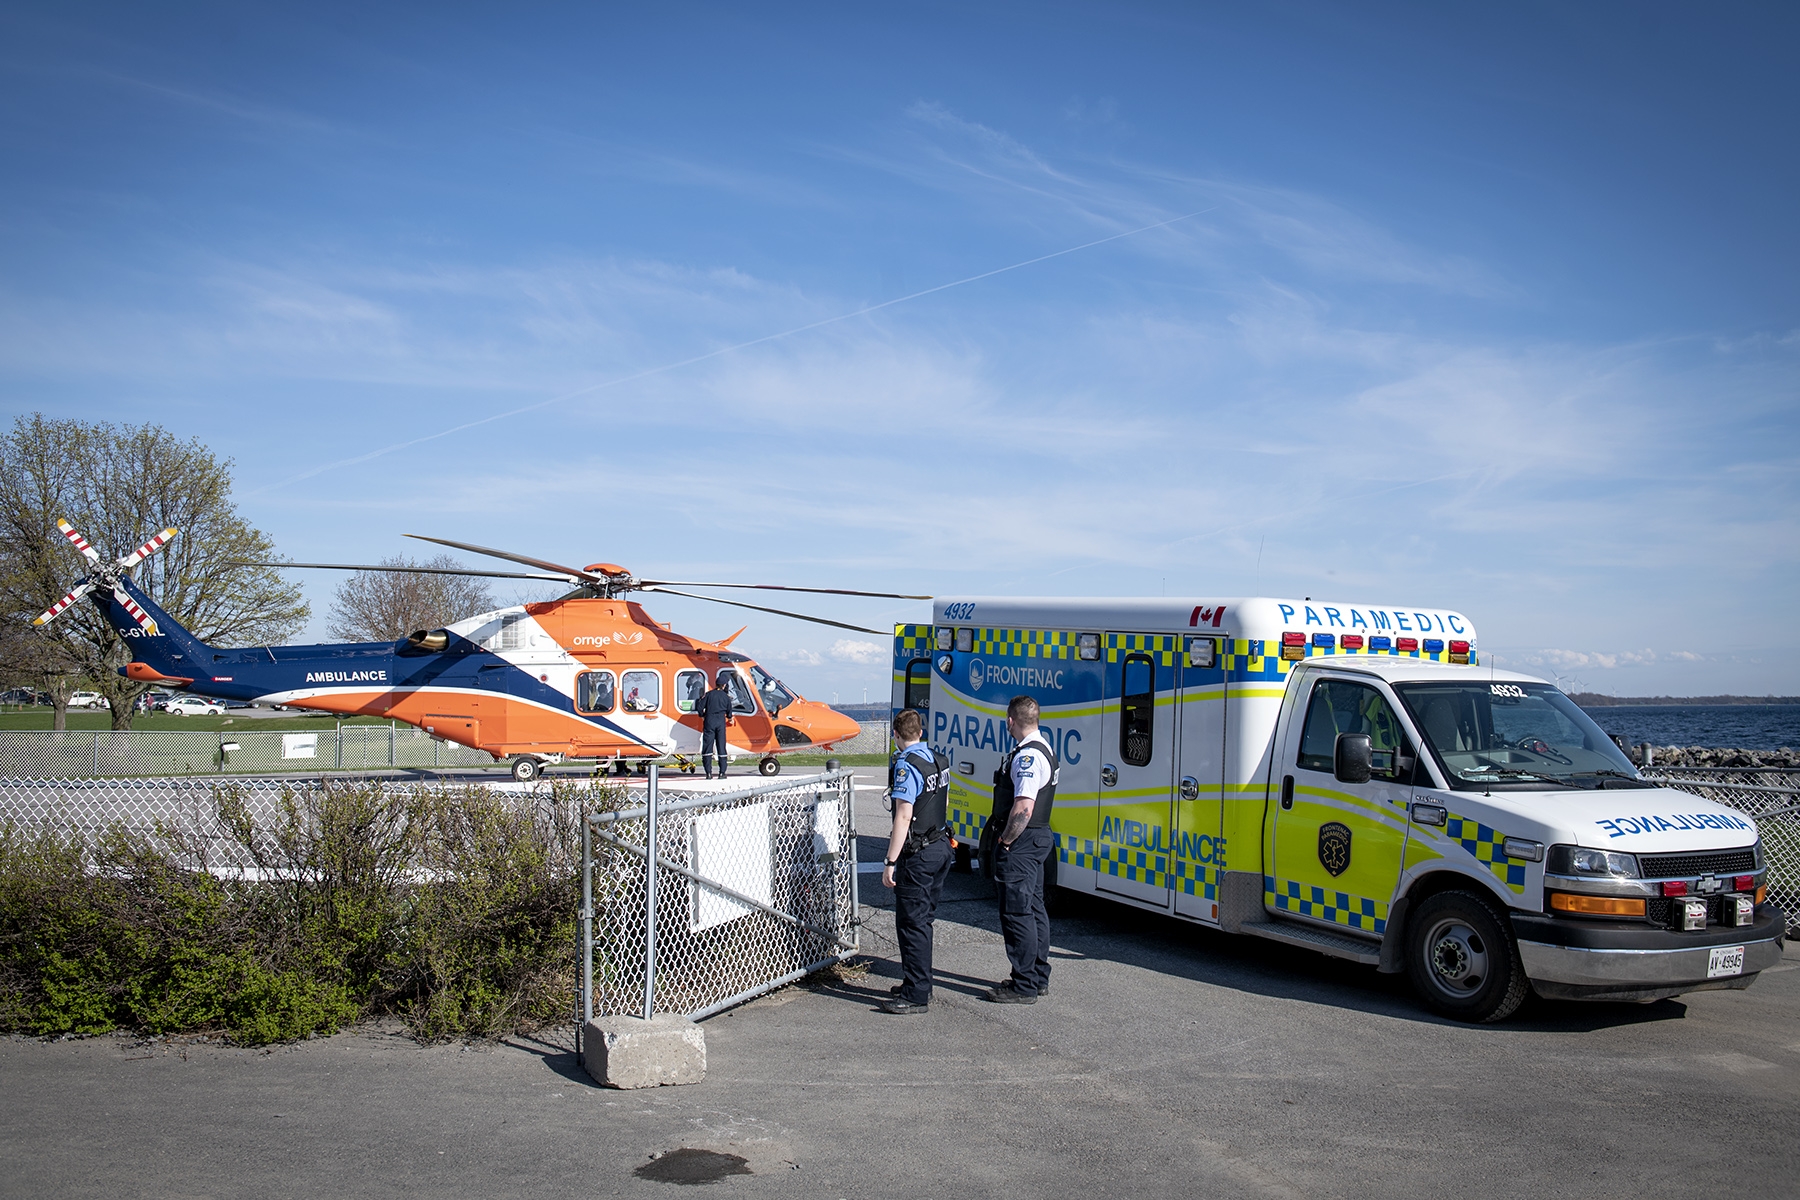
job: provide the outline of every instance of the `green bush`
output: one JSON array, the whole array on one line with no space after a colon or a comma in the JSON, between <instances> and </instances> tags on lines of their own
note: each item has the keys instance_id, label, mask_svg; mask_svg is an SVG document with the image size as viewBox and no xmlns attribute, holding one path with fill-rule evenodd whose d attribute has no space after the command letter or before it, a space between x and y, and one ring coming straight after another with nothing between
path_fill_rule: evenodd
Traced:
<instances>
[{"instance_id":1,"label":"green bush","mask_svg":"<svg viewBox=\"0 0 1800 1200\"><path fill-rule=\"evenodd\" d=\"M479 788L449 790L331 782L284 794L276 821L257 824L238 790L221 787L208 819L134 834L117 828L90 842L46 829L0 828L0 1029L46 1035L130 1029L148 1033L227 1032L241 1043L260 1044L333 1031L362 1016L398 1014L422 1040L519 1032L567 1016L574 1006L577 806L568 793L526 805ZM618 803L617 795L584 793L585 805Z\"/></svg>"}]
</instances>

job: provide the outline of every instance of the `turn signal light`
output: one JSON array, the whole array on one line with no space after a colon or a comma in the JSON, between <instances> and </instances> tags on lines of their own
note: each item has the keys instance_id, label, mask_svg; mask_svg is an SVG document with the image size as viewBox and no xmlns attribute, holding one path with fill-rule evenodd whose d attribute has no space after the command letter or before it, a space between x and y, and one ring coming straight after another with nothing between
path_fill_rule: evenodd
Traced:
<instances>
[{"instance_id":1,"label":"turn signal light","mask_svg":"<svg viewBox=\"0 0 1800 1200\"><path fill-rule=\"evenodd\" d=\"M1579 914L1644 917L1646 911L1644 898L1613 897L1560 893L1552 893L1550 898L1552 910Z\"/></svg>"},{"instance_id":2,"label":"turn signal light","mask_svg":"<svg viewBox=\"0 0 1800 1200\"><path fill-rule=\"evenodd\" d=\"M1396 649L1402 652L1416 652L1419 648L1419 642L1417 638L1401 637L1396 640Z\"/></svg>"},{"instance_id":3,"label":"turn signal light","mask_svg":"<svg viewBox=\"0 0 1800 1200\"><path fill-rule=\"evenodd\" d=\"M1684 880L1672 880L1661 883L1662 893L1665 897L1687 896L1689 889L1688 883Z\"/></svg>"},{"instance_id":4,"label":"turn signal light","mask_svg":"<svg viewBox=\"0 0 1800 1200\"><path fill-rule=\"evenodd\" d=\"M1364 645L1364 635L1347 634L1340 637L1340 646L1347 650L1361 650Z\"/></svg>"},{"instance_id":5,"label":"turn signal light","mask_svg":"<svg viewBox=\"0 0 1800 1200\"><path fill-rule=\"evenodd\" d=\"M1755 893L1755 904L1759 906L1765 902L1767 890L1766 885L1757 887Z\"/></svg>"}]
</instances>

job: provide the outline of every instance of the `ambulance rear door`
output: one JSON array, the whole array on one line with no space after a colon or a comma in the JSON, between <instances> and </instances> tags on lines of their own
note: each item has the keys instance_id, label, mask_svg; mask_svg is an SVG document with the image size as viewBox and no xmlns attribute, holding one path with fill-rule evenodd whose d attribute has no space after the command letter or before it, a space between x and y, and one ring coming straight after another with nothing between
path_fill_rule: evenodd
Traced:
<instances>
[{"instance_id":1,"label":"ambulance rear door","mask_svg":"<svg viewBox=\"0 0 1800 1200\"><path fill-rule=\"evenodd\" d=\"M1173 864L1170 850L1175 769L1178 758L1176 703L1179 687L1176 662L1180 637L1108 631L1102 704L1098 828L1096 863L1098 889L1160 908L1169 908Z\"/></svg>"}]
</instances>

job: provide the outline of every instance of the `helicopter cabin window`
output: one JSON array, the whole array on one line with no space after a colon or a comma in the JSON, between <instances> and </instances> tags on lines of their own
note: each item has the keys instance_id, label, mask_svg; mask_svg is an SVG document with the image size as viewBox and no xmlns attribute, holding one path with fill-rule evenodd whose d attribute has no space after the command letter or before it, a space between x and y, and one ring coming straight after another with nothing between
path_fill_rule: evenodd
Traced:
<instances>
[{"instance_id":1,"label":"helicopter cabin window","mask_svg":"<svg viewBox=\"0 0 1800 1200\"><path fill-rule=\"evenodd\" d=\"M483 644L485 649L492 651L516 650L523 647L526 631L523 627L527 617L522 612L504 615L498 627L493 630Z\"/></svg>"},{"instance_id":2,"label":"helicopter cabin window","mask_svg":"<svg viewBox=\"0 0 1800 1200\"><path fill-rule=\"evenodd\" d=\"M771 716L777 715L785 707L793 702L795 697L780 681L769 675L753 663L750 668L765 707Z\"/></svg>"},{"instance_id":3,"label":"helicopter cabin window","mask_svg":"<svg viewBox=\"0 0 1800 1200\"><path fill-rule=\"evenodd\" d=\"M756 709L749 686L739 672L733 669L727 668L719 672L720 677L724 682L731 697L733 714L742 713L754 713Z\"/></svg>"},{"instance_id":4,"label":"helicopter cabin window","mask_svg":"<svg viewBox=\"0 0 1800 1200\"><path fill-rule=\"evenodd\" d=\"M692 713L696 710L698 702L707 689L705 672L698 670L685 670L677 673L675 692L677 710L682 713Z\"/></svg>"},{"instance_id":5,"label":"helicopter cabin window","mask_svg":"<svg viewBox=\"0 0 1800 1200\"><path fill-rule=\"evenodd\" d=\"M907 667L905 681L904 707L924 713L929 710L930 704L931 666L929 660L913 660Z\"/></svg>"},{"instance_id":6,"label":"helicopter cabin window","mask_svg":"<svg viewBox=\"0 0 1800 1200\"><path fill-rule=\"evenodd\" d=\"M579 674L577 681L577 706L581 711L593 713L604 713L612 711L615 703L615 677L611 671L592 671Z\"/></svg>"},{"instance_id":7,"label":"helicopter cabin window","mask_svg":"<svg viewBox=\"0 0 1800 1200\"><path fill-rule=\"evenodd\" d=\"M623 675L621 684L624 697L622 708L628 712L647 713L657 711L660 706L660 676L655 670L627 670Z\"/></svg>"},{"instance_id":8,"label":"helicopter cabin window","mask_svg":"<svg viewBox=\"0 0 1800 1200\"><path fill-rule=\"evenodd\" d=\"M1129 654L1122 666L1120 725L1120 753L1125 762L1134 766L1146 766L1152 761L1155 699L1155 666L1152 658L1142 654Z\"/></svg>"}]
</instances>

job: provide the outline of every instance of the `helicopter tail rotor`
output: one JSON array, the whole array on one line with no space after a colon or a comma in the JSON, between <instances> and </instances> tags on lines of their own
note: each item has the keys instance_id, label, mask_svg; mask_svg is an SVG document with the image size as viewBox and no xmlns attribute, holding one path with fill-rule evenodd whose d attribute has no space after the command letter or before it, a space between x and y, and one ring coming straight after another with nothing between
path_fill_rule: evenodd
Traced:
<instances>
[{"instance_id":1,"label":"helicopter tail rotor","mask_svg":"<svg viewBox=\"0 0 1800 1200\"><path fill-rule=\"evenodd\" d=\"M38 626L47 625L82 598L102 587L109 588L116 602L152 637L161 633L157 622L129 593L122 583L128 572L147 558L161 550L179 531L173 526L162 530L131 553L112 563L107 563L81 534L65 519L58 519L58 529L92 566L89 576L56 603L31 622Z\"/></svg>"}]
</instances>

